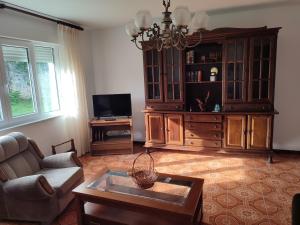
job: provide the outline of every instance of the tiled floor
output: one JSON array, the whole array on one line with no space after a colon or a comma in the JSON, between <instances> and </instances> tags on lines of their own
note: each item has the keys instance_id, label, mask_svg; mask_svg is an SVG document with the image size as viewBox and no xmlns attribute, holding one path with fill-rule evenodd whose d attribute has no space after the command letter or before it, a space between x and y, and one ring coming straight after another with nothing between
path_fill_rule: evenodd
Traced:
<instances>
[{"instance_id":1,"label":"tiled floor","mask_svg":"<svg viewBox=\"0 0 300 225\"><path fill-rule=\"evenodd\" d=\"M204 224L217 225L291 225L291 203L292 197L295 193L300 192L300 155L280 154L275 155L275 164L267 164L265 155L219 154L215 153L189 154L166 152L157 152L152 154L156 164L156 168L159 172L170 173L203 178L205 179L204 190L204 216L203 220ZM96 157L86 156L81 159L83 163L86 178L92 176L104 167L128 170L131 166L131 164L136 155L125 155L123 156L114 156ZM54 224L67 225L76 225L76 213L73 204L60 216ZM8 223L14 225L17 223Z\"/></svg>"}]
</instances>

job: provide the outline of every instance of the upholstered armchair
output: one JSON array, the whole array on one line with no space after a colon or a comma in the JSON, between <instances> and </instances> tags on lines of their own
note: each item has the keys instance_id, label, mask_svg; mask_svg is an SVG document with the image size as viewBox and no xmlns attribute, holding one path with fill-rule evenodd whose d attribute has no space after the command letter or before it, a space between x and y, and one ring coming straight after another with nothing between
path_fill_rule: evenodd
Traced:
<instances>
[{"instance_id":1,"label":"upholstered armchair","mask_svg":"<svg viewBox=\"0 0 300 225\"><path fill-rule=\"evenodd\" d=\"M83 171L80 162L74 152L63 153L46 157L42 153L34 141L25 137L22 133L14 132L0 138L0 219L15 220L38 222L42 224L49 224L63 211L73 198L72 190L83 181Z\"/></svg>"},{"instance_id":2,"label":"upholstered armchair","mask_svg":"<svg viewBox=\"0 0 300 225\"><path fill-rule=\"evenodd\" d=\"M300 223L300 212L299 214L300 210L300 193L296 193L293 198L292 203L292 225L299 225Z\"/></svg>"}]
</instances>

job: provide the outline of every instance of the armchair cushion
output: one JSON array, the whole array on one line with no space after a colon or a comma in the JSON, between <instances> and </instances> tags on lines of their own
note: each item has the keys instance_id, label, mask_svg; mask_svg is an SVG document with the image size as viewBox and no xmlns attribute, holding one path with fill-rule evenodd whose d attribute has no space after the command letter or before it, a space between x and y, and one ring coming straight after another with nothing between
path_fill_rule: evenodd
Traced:
<instances>
[{"instance_id":1,"label":"armchair cushion","mask_svg":"<svg viewBox=\"0 0 300 225\"><path fill-rule=\"evenodd\" d=\"M5 160L10 158L21 152L25 151L28 147L28 141L26 137L21 133L17 132L13 132L8 135L0 137L0 162L5 161Z\"/></svg>"},{"instance_id":2,"label":"armchair cushion","mask_svg":"<svg viewBox=\"0 0 300 225\"><path fill-rule=\"evenodd\" d=\"M31 200L29 201L47 199L52 198L55 193L54 189L51 187L43 175L31 175L31 176L27 176L11 180L6 181L3 185L3 192L9 196L10 196L16 199L23 200Z\"/></svg>"},{"instance_id":3,"label":"armchair cushion","mask_svg":"<svg viewBox=\"0 0 300 225\"><path fill-rule=\"evenodd\" d=\"M52 155L44 158L43 159L41 162L42 169L43 168L60 168L77 167L77 166L81 167L81 164L76 155L75 152L69 152L65 153L61 153L56 155Z\"/></svg>"},{"instance_id":4,"label":"armchair cushion","mask_svg":"<svg viewBox=\"0 0 300 225\"><path fill-rule=\"evenodd\" d=\"M72 190L77 185L81 182L83 176L83 172L82 168L78 167L72 167L68 168L62 168L58 169L46 168L41 170L36 173L44 176L52 187L56 190L58 197L62 196Z\"/></svg>"}]
</instances>

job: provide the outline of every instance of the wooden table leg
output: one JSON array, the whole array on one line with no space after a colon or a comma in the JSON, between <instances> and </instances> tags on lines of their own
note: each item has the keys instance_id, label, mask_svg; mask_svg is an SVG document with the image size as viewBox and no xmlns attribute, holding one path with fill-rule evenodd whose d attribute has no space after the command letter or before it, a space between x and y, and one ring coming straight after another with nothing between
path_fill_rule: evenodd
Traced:
<instances>
[{"instance_id":1,"label":"wooden table leg","mask_svg":"<svg viewBox=\"0 0 300 225\"><path fill-rule=\"evenodd\" d=\"M84 225L84 202L81 200L77 198L76 201L77 208L76 206L77 212L77 217L78 225Z\"/></svg>"},{"instance_id":2,"label":"wooden table leg","mask_svg":"<svg viewBox=\"0 0 300 225\"><path fill-rule=\"evenodd\" d=\"M196 208L196 213L193 219L192 224L195 225L200 225L202 224L203 210L203 191L202 193Z\"/></svg>"}]
</instances>

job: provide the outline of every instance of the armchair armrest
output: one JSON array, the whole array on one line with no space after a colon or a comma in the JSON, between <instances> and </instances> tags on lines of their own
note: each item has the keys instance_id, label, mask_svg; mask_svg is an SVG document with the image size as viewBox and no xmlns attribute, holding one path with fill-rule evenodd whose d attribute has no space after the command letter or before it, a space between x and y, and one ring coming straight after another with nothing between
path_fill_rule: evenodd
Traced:
<instances>
[{"instance_id":1,"label":"armchair armrest","mask_svg":"<svg viewBox=\"0 0 300 225\"><path fill-rule=\"evenodd\" d=\"M22 200L39 200L51 198L55 193L55 191L50 185L46 179L43 175L34 175L30 176L27 176L18 178L11 180L6 181L3 185L3 189L4 193L11 197L13 197Z\"/></svg>"},{"instance_id":2,"label":"armchair armrest","mask_svg":"<svg viewBox=\"0 0 300 225\"><path fill-rule=\"evenodd\" d=\"M75 153L76 152L68 152L66 153L62 153L46 157L42 160L41 165L44 168L61 168L74 167L79 166L77 167L82 167L82 166L78 158Z\"/></svg>"}]
</instances>

